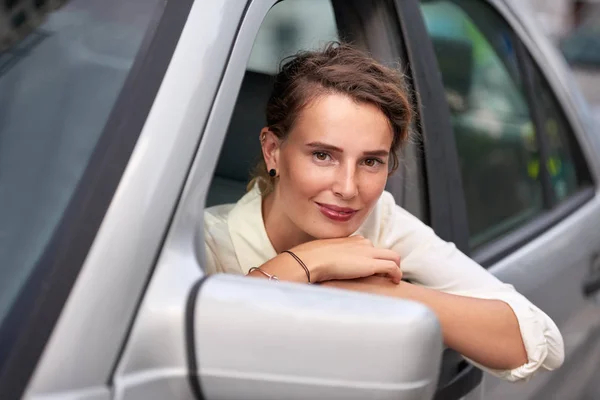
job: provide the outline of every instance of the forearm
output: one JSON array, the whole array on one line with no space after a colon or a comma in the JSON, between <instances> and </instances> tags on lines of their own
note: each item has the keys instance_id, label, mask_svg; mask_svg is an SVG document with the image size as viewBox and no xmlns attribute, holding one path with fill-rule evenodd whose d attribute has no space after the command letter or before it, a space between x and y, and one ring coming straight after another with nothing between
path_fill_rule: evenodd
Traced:
<instances>
[{"instance_id":1,"label":"forearm","mask_svg":"<svg viewBox=\"0 0 600 400\"><path fill-rule=\"evenodd\" d=\"M468 358L489 368L501 370L508 370L516 368L527 363L527 355L523 344L517 319L512 310L506 303L496 300L480 299L454 295L402 282L398 285L392 284L382 279L375 279L369 278L365 280L347 281L331 281L323 284L346 289L372 293L417 301L429 307L437 316L441 325L445 344Z\"/></svg>"}]
</instances>

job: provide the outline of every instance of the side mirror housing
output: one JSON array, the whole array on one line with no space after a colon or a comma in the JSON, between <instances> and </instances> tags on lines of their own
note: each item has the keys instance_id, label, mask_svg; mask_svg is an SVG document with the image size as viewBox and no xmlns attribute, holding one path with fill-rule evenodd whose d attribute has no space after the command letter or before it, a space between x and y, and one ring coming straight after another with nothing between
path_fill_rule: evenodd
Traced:
<instances>
[{"instance_id":1,"label":"side mirror housing","mask_svg":"<svg viewBox=\"0 0 600 400\"><path fill-rule=\"evenodd\" d=\"M191 294L188 311L188 354L196 389L208 400L268 399L389 399L400 400L432 398L436 388L442 351L442 337L439 324L433 312L419 303L310 285L271 282L256 278L216 275L202 281Z\"/></svg>"}]
</instances>

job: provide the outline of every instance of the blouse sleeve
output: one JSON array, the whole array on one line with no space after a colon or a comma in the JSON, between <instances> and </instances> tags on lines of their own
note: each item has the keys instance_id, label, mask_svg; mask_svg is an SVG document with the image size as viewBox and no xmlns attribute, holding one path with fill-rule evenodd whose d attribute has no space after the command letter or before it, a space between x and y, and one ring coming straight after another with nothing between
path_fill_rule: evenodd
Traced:
<instances>
[{"instance_id":1,"label":"blouse sleeve","mask_svg":"<svg viewBox=\"0 0 600 400\"><path fill-rule=\"evenodd\" d=\"M242 274L229 233L226 217L231 206L225 205L210 208L204 212L204 220L201 229L203 229L205 257L203 268L204 272L208 275L220 273Z\"/></svg>"},{"instance_id":2,"label":"blouse sleeve","mask_svg":"<svg viewBox=\"0 0 600 400\"><path fill-rule=\"evenodd\" d=\"M215 248L218 245L215 241L210 232L205 231L205 240L204 244L205 256L203 268L204 272L208 275L210 275L223 272L215 252Z\"/></svg>"},{"instance_id":3,"label":"blouse sleeve","mask_svg":"<svg viewBox=\"0 0 600 400\"><path fill-rule=\"evenodd\" d=\"M397 251L401 257L401 265L405 278L419 285L449 293L476 298L500 300L508 304L516 315L529 362L512 370L494 370L475 364L480 368L494 375L509 381L527 380L540 368L551 370L558 368L564 361L564 346L562 337L555 323L546 314L515 290L513 286L502 282L497 278L457 249L454 244L446 242L437 236L432 229L403 209L395 204L393 197L388 193L383 193L382 202L379 245Z\"/></svg>"}]
</instances>

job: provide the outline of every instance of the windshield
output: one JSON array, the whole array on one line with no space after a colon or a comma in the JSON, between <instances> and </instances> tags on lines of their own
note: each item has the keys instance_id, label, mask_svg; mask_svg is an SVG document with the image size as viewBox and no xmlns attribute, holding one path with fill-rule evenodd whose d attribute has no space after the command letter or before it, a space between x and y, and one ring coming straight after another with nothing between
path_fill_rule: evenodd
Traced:
<instances>
[{"instance_id":1,"label":"windshield","mask_svg":"<svg viewBox=\"0 0 600 400\"><path fill-rule=\"evenodd\" d=\"M44 23L19 43L0 54L0 326L28 280L35 276L36 265L52 239L97 144L150 24L159 0L73 0L49 16Z\"/></svg>"}]
</instances>

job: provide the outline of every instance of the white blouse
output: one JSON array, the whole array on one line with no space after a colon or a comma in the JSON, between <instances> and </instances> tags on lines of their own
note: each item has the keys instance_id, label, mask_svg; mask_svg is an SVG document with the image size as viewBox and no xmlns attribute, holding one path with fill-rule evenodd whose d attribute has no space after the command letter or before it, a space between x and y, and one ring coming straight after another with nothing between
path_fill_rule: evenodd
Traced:
<instances>
[{"instance_id":1,"label":"white blouse","mask_svg":"<svg viewBox=\"0 0 600 400\"><path fill-rule=\"evenodd\" d=\"M509 381L527 379L541 367L548 370L558 368L564 360L564 346L562 336L553 321L543 312L515 290L513 286L502 282L460 251L451 243L445 242L434 233L432 229L402 208L396 205L392 195L385 191L371 213L356 233L370 239L376 247L391 249L399 253L404 278L423 286L449 293L477 298L502 300L509 305L517 317L529 362L513 370L492 370L476 364L480 368L494 375ZM277 255L267 235L263 222L261 196L256 189L251 191L235 204L221 205L209 208L204 212L207 274L220 273L246 274L252 266L260 266Z\"/></svg>"}]
</instances>

